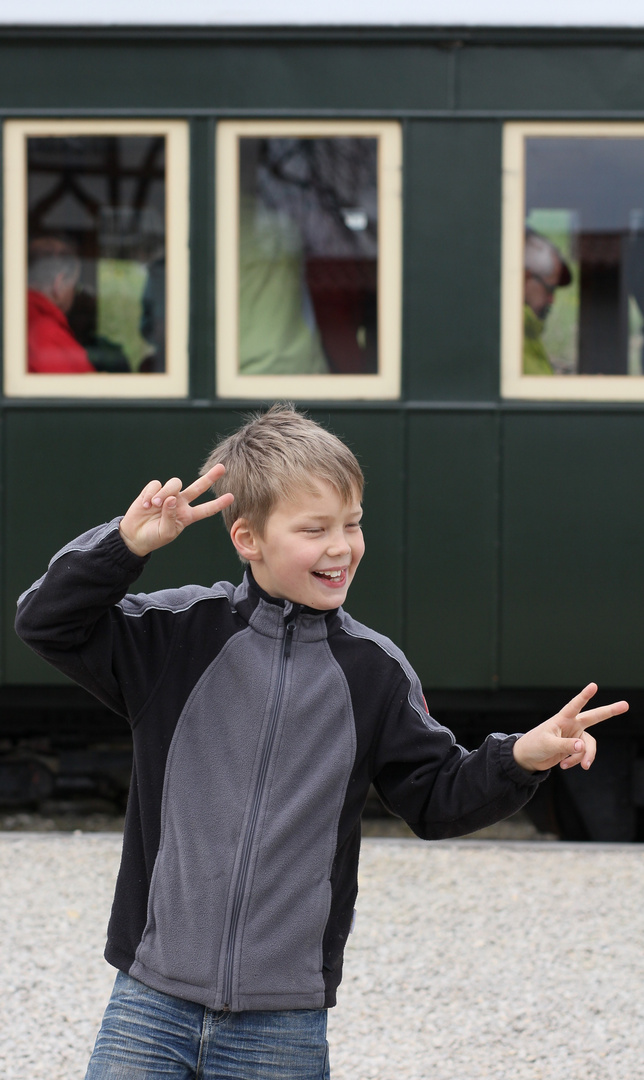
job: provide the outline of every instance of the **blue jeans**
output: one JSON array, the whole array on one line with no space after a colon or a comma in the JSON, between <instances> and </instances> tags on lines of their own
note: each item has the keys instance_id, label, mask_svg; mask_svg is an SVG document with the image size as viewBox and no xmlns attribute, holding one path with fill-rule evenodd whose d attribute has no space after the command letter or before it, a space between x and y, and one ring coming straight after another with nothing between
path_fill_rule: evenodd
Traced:
<instances>
[{"instance_id":1,"label":"blue jeans","mask_svg":"<svg viewBox=\"0 0 644 1080\"><path fill-rule=\"evenodd\" d=\"M328 1046L326 1039L326 1010L251 1011L237 1013L213 1011L200 1005L153 990L119 971L88 1068L85 1080L329 1080Z\"/></svg>"}]
</instances>

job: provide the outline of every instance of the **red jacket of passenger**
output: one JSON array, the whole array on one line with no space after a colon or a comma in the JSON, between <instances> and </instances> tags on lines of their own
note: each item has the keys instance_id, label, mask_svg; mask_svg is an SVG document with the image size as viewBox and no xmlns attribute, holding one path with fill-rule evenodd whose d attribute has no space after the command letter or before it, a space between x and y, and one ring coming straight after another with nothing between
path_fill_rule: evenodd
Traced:
<instances>
[{"instance_id":1,"label":"red jacket of passenger","mask_svg":"<svg viewBox=\"0 0 644 1080\"><path fill-rule=\"evenodd\" d=\"M45 295L35 290L28 290L28 371L32 373L88 373L96 370L90 362L87 353L74 337L65 314Z\"/></svg>"}]
</instances>

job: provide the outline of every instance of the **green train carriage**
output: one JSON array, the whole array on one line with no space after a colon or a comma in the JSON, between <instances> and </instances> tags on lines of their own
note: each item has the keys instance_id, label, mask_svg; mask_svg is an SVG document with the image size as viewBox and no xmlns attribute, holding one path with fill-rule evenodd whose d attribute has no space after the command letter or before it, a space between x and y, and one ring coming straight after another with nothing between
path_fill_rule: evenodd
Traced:
<instances>
[{"instance_id":1,"label":"green train carriage","mask_svg":"<svg viewBox=\"0 0 644 1080\"><path fill-rule=\"evenodd\" d=\"M0 799L37 799L57 784L118 791L127 772L127 727L31 655L12 633L16 596L40 574L54 550L83 530L122 511L150 476L191 478L218 434L236 426L242 414L277 398L292 399L349 441L365 467L367 556L350 594L350 611L401 644L421 677L431 711L471 746L490 730L518 730L543 717L590 679L631 701L631 713L600 733L601 753L590 775L553 778L535 815L570 838L641 840L644 674L641 660L644 418L639 270L644 197L644 27L364 26L0 26L0 107L3 129L3 394L0 400L1 492ZM83 373L32 368L28 296L42 251L53 267L76 261L75 300L65 317L95 371ZM555 365L551 374L533 377L522 367L525 225L553 243L570 269L570 284L555 293L543 338ZM240 571L222 527L214 522L154 557L141 580L141 589L234 576ZM260 245L280 251L263 280L257 262Z\"/></svg>"}]
</instances>

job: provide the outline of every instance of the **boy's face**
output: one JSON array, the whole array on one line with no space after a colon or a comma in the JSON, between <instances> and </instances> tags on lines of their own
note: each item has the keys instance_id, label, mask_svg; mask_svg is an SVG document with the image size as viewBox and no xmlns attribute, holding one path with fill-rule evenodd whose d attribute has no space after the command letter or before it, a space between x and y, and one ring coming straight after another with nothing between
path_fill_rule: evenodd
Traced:
<instances>
[{"instance_id":1,"label":"boy's face","mask_svg":"<svg viewBox=\"0 0 644 1080\"><path fill-rule=\"evenodd\" d=\"M327 482L318 480L316 493L301 491L294 501L280 501L268 517L262 538L254 534L255 555L250 559L255 580L269 595L321 610L330 610L344 603L348 590L364 551L364 540L360 523L362 508L357 497L346 505L336 490Z\"/></svg>"}]
</instances>

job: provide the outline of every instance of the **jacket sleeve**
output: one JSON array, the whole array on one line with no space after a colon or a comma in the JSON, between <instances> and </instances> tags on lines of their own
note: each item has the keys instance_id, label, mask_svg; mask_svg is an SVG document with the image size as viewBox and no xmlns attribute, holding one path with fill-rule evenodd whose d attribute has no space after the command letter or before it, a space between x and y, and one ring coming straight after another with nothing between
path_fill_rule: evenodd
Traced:
<instances>
[{"instance_id":1,"label":"jacket sleeve","mask_svg":"<svg viewBox=\"0 0 644 1080\"><path fill-rule=\"evenodd\" d=\"M385 804L397 815L405 819L415 833L423 839L439 839L470 833L511 815L528 802L548 772L529 773L514 761L513 747L518 735L491 734L477 750L469 752L457 744L452 733L428 715L419 681L404 675L391 698L376 748L374 764L374 784Z\"/></svg>"},{"instance_id":2,"label":"jacket sleeve","mask_svg":"<svg viewBox=\"0 0 644 1080\"><path fill-rule=\"evenodd\" d=\"M58 552L51 561L47 572L19 598L16 625L18 636L40 656L120 714L130 717L137 702L127 701L128 687L137 685L145 692L137 655L141 645L136 639L138 628L126 626L118 605L132 583L141 573L146 561L131 553L120 537L119 518L85 533ZM138 668L138 681L133 677Z\"/></svg>"}]
</instances>

